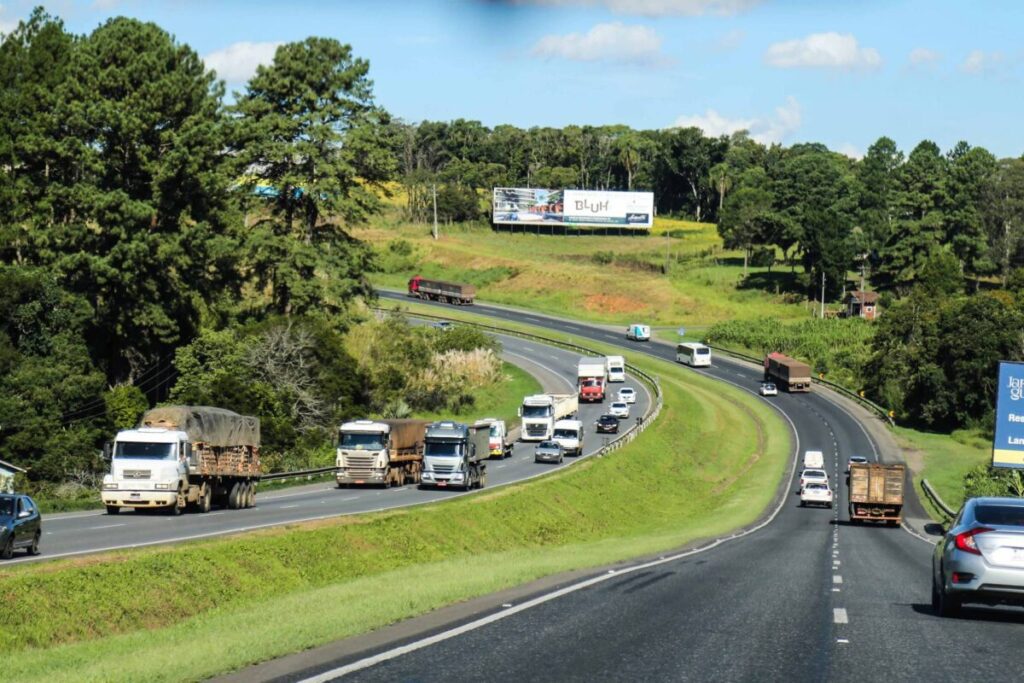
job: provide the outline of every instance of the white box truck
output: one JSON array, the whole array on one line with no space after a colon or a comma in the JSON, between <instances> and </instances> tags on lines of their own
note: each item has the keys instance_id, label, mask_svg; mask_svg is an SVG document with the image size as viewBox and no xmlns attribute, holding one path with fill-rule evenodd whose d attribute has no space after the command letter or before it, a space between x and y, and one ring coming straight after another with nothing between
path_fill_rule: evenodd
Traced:
<instances>
[{"instance_id":1,"label":"white box truck","mask_svg":"<svg viewBox=\"0 0 1024 683\"><path fill-rule=\"evenodd\" d=\"M623 356L606 356L606 362L607 382L623 382L626 380L625 367L625 360Z\"/></svg>"},{"instance_id":2,"label":"white box truck","mask_svg":"<svg viewBox=\"0 0 1024 683\"><path fill-rule=\"evenodd\" d=\"M525 441L541 441L551 439L554 429L554 424L559 420L575 415L578 411L579 402L576 394L540 394L525 397L519 411L522 422L520 440Z\"/></svg>"}]
</instances>

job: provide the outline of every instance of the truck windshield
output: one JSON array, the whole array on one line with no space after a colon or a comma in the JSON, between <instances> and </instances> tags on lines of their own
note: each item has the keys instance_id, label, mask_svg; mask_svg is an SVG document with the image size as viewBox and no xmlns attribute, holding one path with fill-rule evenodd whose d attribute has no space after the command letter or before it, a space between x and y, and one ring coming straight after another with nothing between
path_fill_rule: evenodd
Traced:
<instances>
[{"instance_id":1,"label":"truck windshield","mask_svg":"<svg viewBox=\"0 0 1024 683\"><path fill-rule=\"evenodd\" d=\"M522 408L522 417L531 418L538 418L549 417L551 414L551 410L550 406L524 406Z\"/></svg>"},{"instance_id":2,"label":"truck windshield","mask_svg":"<svg viewBox=\"0 0 1024 683\"><path fill-rule=\"evenodd\" d=\"M456 457L461 456L462 446L459 442L445 441L427 441L425 444L425 456L430 457Z\"/></svg>"},{"instance_id":3,"label":"truck windshield","mask_svg":"<svg viewBox=\"0 0 1024 683\"><path fill-rule=\"evenodd\" d=\"M114 452L114 458L163 459L168 459L174 457L174 443L123 442L116 442Z\"/></svg>"},{"instance_id":4,"label":"truck windshield","mask_svg":"<svg viewBox=\"0 0 1024 683\"><path fill-rule=\"evenodd\" d=\"M554 431L554 438L574 439L578 439L578 434L575 430L563 429L559 429Z\"/></svg>"},{"instance_id":5,"label":"truck windshield","mask_svg":"<svg viewBox=\"0 0 1024 683\"><path fill-rule=\"evenodd\" d=\"M339 444L341 448L353 449L380 450L384 448L383 437L383 433L341 433Z\"/></svg>"},{"instance_id":6,"label":"truck windshield","mask_svg":"<svg viewBox=\"0 0 1024 683\"><path fill-rule=\"evenodd\" d=\"M491 425L489 432L489 437L500 437L501 435L498 425Z\"/></svg>"}]
</instances>

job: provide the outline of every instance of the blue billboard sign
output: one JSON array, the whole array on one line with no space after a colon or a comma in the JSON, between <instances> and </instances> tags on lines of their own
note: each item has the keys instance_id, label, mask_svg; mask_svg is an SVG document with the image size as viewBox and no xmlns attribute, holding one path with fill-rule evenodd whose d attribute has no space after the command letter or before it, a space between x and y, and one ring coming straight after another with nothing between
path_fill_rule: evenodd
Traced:
<instances>
[{"instance_id":1,"label":"blue billboard sign","mask_svg":"<svg viewBox=\"0 0 1024 683\"><path fill-rule=\"evenodd\" d=\"M1024 363L1001 361L999 367L999 380L996 407L996 419L993 449L993 467L1014 468L1024 468Z\"/></svg>"}]
</instances>

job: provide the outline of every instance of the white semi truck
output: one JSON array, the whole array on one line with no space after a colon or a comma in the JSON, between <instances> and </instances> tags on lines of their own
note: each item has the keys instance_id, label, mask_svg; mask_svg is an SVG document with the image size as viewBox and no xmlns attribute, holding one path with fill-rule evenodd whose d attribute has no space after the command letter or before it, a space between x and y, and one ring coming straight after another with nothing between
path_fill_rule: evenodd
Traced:
<instances>
[{"instance_id":1,"label":"white semi truck","mask_svg":"<svg viewBox=\"0 0 1024 683\"><path fill-rule=\"evenodd\" d=\"M149 410L143 415L137 428L119 431L112 444L107 444L104 450L111 463L111 471L103 478L101 499L109 514L118 514L123 507L142 508L163 508L180 515L190 503L201 512L208 512L214 504L234 509L251 507L255 504L256 486L260 476L260 427L258 418L243 416L225 409L197 406L168 406Z\"/></svg>"},{"instance_id":2,"label":"white semi truck","mask_svg":"<svg viewBox=\"0 0 1024 683\"><path fill-rule=\"evenodd\" d=\"M519 412L522 422L520 438L523 441L541 441L550 439L553 435L555 422L568 418L578 413L579 401L577 394L539 394L525 397Z\"/></svg>"},{"instance_id":3,"label":"white semi truck","mask_svg":"<svg viewBox=\"0 0 1024 683\"><path fill-rule=\"evenodd\" d=\"M336 465L336 480L338 489L353 485L379 485L387 487L419 482L423 455L424 433L429 420L394 419L390 420L359 420L343 424L339 429Z\"/></svg>"}]
</instances>

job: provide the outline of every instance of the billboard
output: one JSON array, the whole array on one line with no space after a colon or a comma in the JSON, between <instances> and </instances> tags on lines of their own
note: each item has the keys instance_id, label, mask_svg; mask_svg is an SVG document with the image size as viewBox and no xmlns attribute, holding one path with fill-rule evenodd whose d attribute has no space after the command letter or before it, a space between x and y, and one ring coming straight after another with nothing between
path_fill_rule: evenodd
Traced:
<instances>
[{"instance_id":1,"label":"billboard","mask_svg":"<svg viewBox=\"0 0 1024 683\"><path fill-rule=\"evenodd\" d=\"M569 226L590 227L619 227L648 229L653 225L654 206L653 193L579 190L556 190L521 188L495 188L493 199L493 222L497 224L546 224L557 223Z\"/></svg>"},{"instance_id":2,"label":"billboard","mask_svg":"<svg viewBox=\"0 0 1024 683\"><path fill-rule=\"evenodd\" d=\"M1024 468L1024 363L1001 361L999 365L999 379L996 406L996 420L993 447L993 467L1016 468Z\"/></svg>"}]
</instances>

